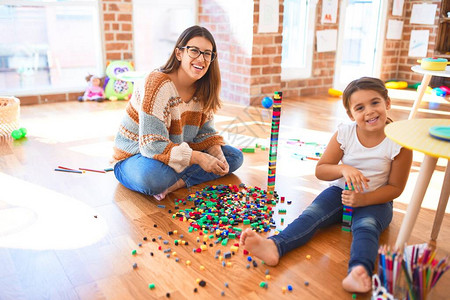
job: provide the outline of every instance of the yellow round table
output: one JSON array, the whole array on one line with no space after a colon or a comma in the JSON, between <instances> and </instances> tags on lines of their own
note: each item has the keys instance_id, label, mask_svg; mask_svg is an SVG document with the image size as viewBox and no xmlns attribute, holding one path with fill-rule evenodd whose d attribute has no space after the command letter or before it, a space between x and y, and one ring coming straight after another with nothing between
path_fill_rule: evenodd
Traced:
<instances>
[{"instance_id":1,"label":"yellow round table","mask_svg":"<svg viewBox=\"0 0 450 300\"><path fill-rule=\"evenodd\" d=\"M419 173L416 185L404 219L399 232L395 246L401 249L408 240L412 230L432 175L435 169L438 157L447 158L447 166L445 174L438 206L431 235L431 240L436 240L444 215L450 192L450 142L437 139L429 135L429 129L433 126L450 126L450 119L409 119L411 120L398 121L388 124L385 128L385 133L387 137L406 148L424 153L425 155Z\"/></svg>"}]
</instances>

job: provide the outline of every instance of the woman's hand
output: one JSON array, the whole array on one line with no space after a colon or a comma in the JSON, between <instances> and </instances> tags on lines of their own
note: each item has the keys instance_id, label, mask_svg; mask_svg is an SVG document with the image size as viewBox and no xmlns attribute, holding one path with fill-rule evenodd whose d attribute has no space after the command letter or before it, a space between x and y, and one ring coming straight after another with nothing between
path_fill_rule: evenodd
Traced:
<instances>
[{"instance_id":1,"label":"woman's hand","mask_svg":"<svg viewBox=\"0 0 450 300\"><path fill-rule=\"evenodd\" d=\"M368 185L369 179L364 176L359 170L351 166L345 165L341 165L342 175L345 179L350 190L352 190L352 185L355 192L358 193L362 192L369 187Z\"/></svg>"},{"instance_id":2,"label":"woman's hand","mask_svg":"<svg viewBox=\"0 0 450 300\"><path fill-rule=\"evenodd\" d=\"M201 168L207 172L211 172L217 175L222 176L228 174L229 168L229 167L225 159L222 161L215 157L207 153L200 152L199 158L197 163L199 164Z\"/></svg>"},{"instance_id":3,"label":"woman's hand","mask_svg":"<svg viewBox=\"0 0 450 300\"><path fill-rule=\"evenodd\" d=\"M225 167L224 171L227 172L224 174L228 174L229 170L229 166L223 153L222 149L220 145L216 145L212 146L206 150L209 154L213 156L219 160L223 163L224 163Z\"/></svg>"}]
</instances>

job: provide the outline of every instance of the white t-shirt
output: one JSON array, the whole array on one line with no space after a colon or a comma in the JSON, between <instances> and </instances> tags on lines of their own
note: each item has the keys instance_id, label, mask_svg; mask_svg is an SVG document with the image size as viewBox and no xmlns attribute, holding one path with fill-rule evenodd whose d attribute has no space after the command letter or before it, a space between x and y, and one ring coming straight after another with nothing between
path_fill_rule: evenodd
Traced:
<instances>
[{"instance_id":1,"label":"white t-shirt","mask_svg":"<svg viewBox=\"0 0 450 300\"><path fill-rule=\"evenodd\" d=\"M395 158L400 151L402 147L386 137L381 143L374 147L368 148L362 145L358 139L356 131L356 123L352 123L350 124L342 124L338 125L337 136L337 140L344 153L341 160L343 164L349 165L354 167L361 171L364 176L371 180L368 182L369 188L363 192L369 192L387 184L390 172L392 160ZM343 190L345 187L345 178L343 177L332 182L331 185L341 187Z\"/></svg>"}]
</instances>

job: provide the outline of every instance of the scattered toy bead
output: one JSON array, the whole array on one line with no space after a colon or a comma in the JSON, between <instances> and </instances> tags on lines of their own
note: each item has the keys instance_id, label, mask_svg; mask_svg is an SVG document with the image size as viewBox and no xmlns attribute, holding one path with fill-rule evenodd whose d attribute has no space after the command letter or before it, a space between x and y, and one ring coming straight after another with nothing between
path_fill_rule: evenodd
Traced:
<instances>
[{"instance_id":1,"label":"scattered toy bead","mask_svg":"<svg viewBox=\"0 0 450 300\"><path fill-rule=\"evenodd\" d=\"M135 255L137 254L137 250L132 250L132 253L130 254Z\"/></svg>"},{"instance_id":2,"label":"scattered toy bead","mask_svg":"<svg viewBox=\"0 0 450 300\"><path fill-rule=\"evenodd\" d=\"M169 298L170 298L170 293L166 293L166 297Z\"/></svg>"},{"instance_id":3,"label":"scattered toy bead","mask_svg":"<svg viewBox=\"0 0 450 300\"><path fill-rule=\"evenodd\" d=\"M147 241L147 237L143 237L143 240L146 241Z\"/></svg>"},{"instance_id":4,"label":"scattered toy bead","mask_svg":"<svg viewBox=\"0 0 450 300\"><path fill-rule=\"evenodd\" d=\"M288 285L287 288L290 292L291 291L293 290L293 287L290 285Z\"/></svg>"},{"instance_id":5,"label":"scattered toy bead","mask_svg":"<svg viewBox=\"0 0 450 300\"><path fill-rule=\"evenodd\" d=\"M248 256L247 259L250 263L252 261L252 257L250 256Z\"/></svg>"},{"instance_id":6,"label":"scattered toy bead","mask_svg":"<svg viewBox=\"0 0 450 300\"><path fill-rule=\"evenodd\" d=\"M311 259L311 255L307 254L309 255L306 255L306 259Z\"/></svg>"},{"instance_id":7,"label":"scattered toy bead","mask_svg":"<svg viewBox=\"0 0 450 300\"><path fill-rule=\"evenodd\" d=\"M305 281L304 284L305 286L309 286L309 282L307 281Z\"/></svg>"},{"instance_id":8,"label":"scattered toy bead","mask_svg":"<svg viewBox=\"0 0 450 300\"><path fill-rule=\"evenodd\" d=\"M150 283L152 284L149 284L149 289L154 289L155 288L155 284L154 283Z\"/></svg>"},{"instance_id":9,"label":"scattered toy bead","mask_svg":"<svg viewBox=\"0 0 450 300\"><path fill-rule=\"evenodd\" d=\"M225 292L223 291L221 291L221 296L225 296Z\"/></svg>"},{"instance_id":10,"label":"scattered toy bead","mask_svg":"<svg viewBox=\"0 0 450 300\"><path fill-rule=\"evenodd\" d=\"M133 269L136 269L138 267L137 263L134 263L133 265Z\"/></svg>"},{"instance_id":11,"label":"scattered toy bead","mask_svg":"<svg viewBox=\"0 0 450 300\"><path fill-rule=\"evenodd\" d=\"M206 286L206 282L203 280L202 279L199 283L199 284L201 287L205 287Z\"/></svg>"},{"instance_id":12,"label":"scattered toy bead","mask_svg":"<svg viewBox=\"0 0 450 300\"><path fill-rule=\"evenodd\" d=\"M226 282L224 283L225 287L227 287L228 289L229 285L227 282Z\"/></svg>"}]
</instances>

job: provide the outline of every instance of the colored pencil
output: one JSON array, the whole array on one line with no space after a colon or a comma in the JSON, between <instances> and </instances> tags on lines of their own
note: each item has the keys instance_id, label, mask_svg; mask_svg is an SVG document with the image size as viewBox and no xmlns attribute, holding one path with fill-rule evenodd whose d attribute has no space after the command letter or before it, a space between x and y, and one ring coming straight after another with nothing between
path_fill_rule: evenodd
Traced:
<instances>
[{"instance_id":1,"label":"colored pencil","mask_svg":"<svg viewBox=\"0 0 450 300\"><path fill-rule=\"evenodd\" d=\"M106 173L107 172L102 170L98 170L83 168L79 168L79 170L94 172L102 173Z\"/></svg>"},{"instance_id":2,"label":"colored pencil","mask_svg":"<svg viewBox=\"0 0 450 300\"><path fill-rule=\"evenodd\" d=\"M75 169L66 167L60 166L58 166L59 169L72 170L77 170Z\"/></svg>"},{"instance_id":3,"label":"colored pencil","mask_svg":"<svg viewBox=\"0 0 450 300\"><path fill-rule=\"evenodd\" d=\"M56 168L53 170L63 172L76 173L80 174L84 173L82 171L67 169Z\"/></svg>"}]
</instances>

